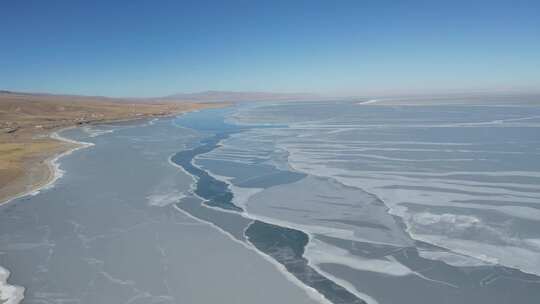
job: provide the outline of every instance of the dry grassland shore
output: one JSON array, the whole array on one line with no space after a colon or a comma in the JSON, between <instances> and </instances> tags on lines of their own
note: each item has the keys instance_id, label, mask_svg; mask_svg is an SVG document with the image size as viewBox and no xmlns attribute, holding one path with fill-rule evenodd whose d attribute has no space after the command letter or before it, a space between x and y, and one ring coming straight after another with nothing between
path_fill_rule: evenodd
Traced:
<instances>
[{"instance_id":1,"label":"dry grassland shore","mask_svg":"<svg viewBox=\"0 0 540 304\"><path fill-rule=\"evenodd\" d=\"M54 177L53 159L58 155L77 148L76 144L60 140L50 135L64 128L117 121L166 116L199 109L222 106L225 104L207 103L195 103L168 101L136 100L128 100L99 97L91 97L56 95L15 93L0 91L0 205L14 198L32 192L49 183Z\"/></svg>"}]
</instances>

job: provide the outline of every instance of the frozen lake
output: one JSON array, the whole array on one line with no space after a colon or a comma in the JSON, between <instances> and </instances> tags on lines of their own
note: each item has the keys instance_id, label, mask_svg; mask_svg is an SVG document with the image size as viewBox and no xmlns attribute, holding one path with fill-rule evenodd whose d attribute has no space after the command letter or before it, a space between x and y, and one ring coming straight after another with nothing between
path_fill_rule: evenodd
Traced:
<instances>
[{"instance_id":1,"label":"frozen lake","mask_svg":"<svg viewBox=\"0 0 540 304\"><path fill-rule=\"evenodd\" d=\"M60 167L65 174L53 186L0 207L0 265L11 272L8 284L25 288L23 303L260 303L536 303L540 295L540 107L529 104L513 105L496 104L412 105L337 101L333 102L258 103L190 113L178 117L151 121L74 129L61 133L67 138L95 144L60 159ZM0 279L5 279L8 272L0 270Z\"/></svg>"}]
</instances>

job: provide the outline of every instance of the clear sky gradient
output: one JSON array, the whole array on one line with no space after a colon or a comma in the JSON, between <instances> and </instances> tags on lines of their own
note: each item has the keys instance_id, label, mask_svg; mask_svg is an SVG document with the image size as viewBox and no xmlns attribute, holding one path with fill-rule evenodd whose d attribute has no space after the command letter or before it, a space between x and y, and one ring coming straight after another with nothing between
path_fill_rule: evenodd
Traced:
<instances>
[{"instance_id":1,"label":"clear sky gradient","mask_svg":"<svg viewBox=\"0 0 540 304\"><path fill-rule=\"evenodd\" d=\"M540 90L540 1L437 1L361 1L254 1L73 1L16 1L0 0L0 89L24 91L119 96L160 96L181 92L212 90L307 92L334 94L368 94L385 92L522 88L528 90Z\"/></svg>"}]
</instances>

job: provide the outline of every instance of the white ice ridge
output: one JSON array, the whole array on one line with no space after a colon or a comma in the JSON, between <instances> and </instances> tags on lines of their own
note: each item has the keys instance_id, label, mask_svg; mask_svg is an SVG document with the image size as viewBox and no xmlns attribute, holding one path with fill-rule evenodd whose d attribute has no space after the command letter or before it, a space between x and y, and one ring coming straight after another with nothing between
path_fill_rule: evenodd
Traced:
<instances>
[{"instance_id":1,"label":"white ice ridge","mask_svg":"<svg viewBox=\"0 0 540 304\"><path fill-rule=\"evenodd\" d=\"M87 126L82 128L82 130L90 136L88 137L95 137L106 134L115 132L113 131L115 130L111 129L105 130L93 128Z\"/></svg>"},{"instance_id":2,"label":"white ice ridge","mask_svg":"<svg viewBox=\"0 0 540 304\"><path fill-rule=\"evenodd\" d=\"M372 99L370 100L357 103L358 105L362 105L371 104L375 103L379 101L378 99Z\"/></svg>"},{"instance_id":3,"label":"white ice ridge","mask_svg":"<svg viewBox=\"0 0 540 304\"><path fill-rule=\"evenodd\" d=\"M402 264L391 258L377 259L372 259L362 258L358 256L351 255L348 251L328 244L312 238L306 248L304 256L309 260L315 264L330 263L345 265L351 268L363 271L375 272L393 276L404 276L414 274L412 270Z\"/></svg>"},{"instance_id":4,"label":"white ice ridge","mask_svg":"<svg viewBox=\"0 0 540 304\"><path fill-rule=\"evenodd\" d=\"M152 206L163 207L179 201L186 196L185 195L182 191L172 190L168 191L170 192L162 193L157 193L149 195L146 197L149 205Z\"/></svg>"},{"instance_id":5,"label":"white ice ridge","mask_svg":"<svg viewBox=\"0 0 540 304\"><path fill-rule=\"evenodd\" d=\"M24 296L24 291L25 291L24 287L17 286L8 284L7 281L10 275L10 271L0 266L0 303L5 304L18 304L23 300Z\"/></svg>"}]
</instances>

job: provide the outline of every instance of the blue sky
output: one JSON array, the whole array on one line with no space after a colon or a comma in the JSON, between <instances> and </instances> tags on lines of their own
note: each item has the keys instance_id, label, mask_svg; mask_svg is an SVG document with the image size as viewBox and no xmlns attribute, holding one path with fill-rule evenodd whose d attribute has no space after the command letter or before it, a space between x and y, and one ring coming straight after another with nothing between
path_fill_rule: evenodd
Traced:
<instances>
[{"instance_id":1,"label":"blue sky","mask_svg":"<svg viewBox=\"0 0 540 304\"><path fill-rule=\"evenodd\" d=\"M384 92L428 92L442 90L513 89L540 90L540 1L360 1L136 1L0 1L0 89L43 92L117 96L159 96L182 92L209 90L308 92L336 94L380 94Z\"/></svg>"}]
</instances>

